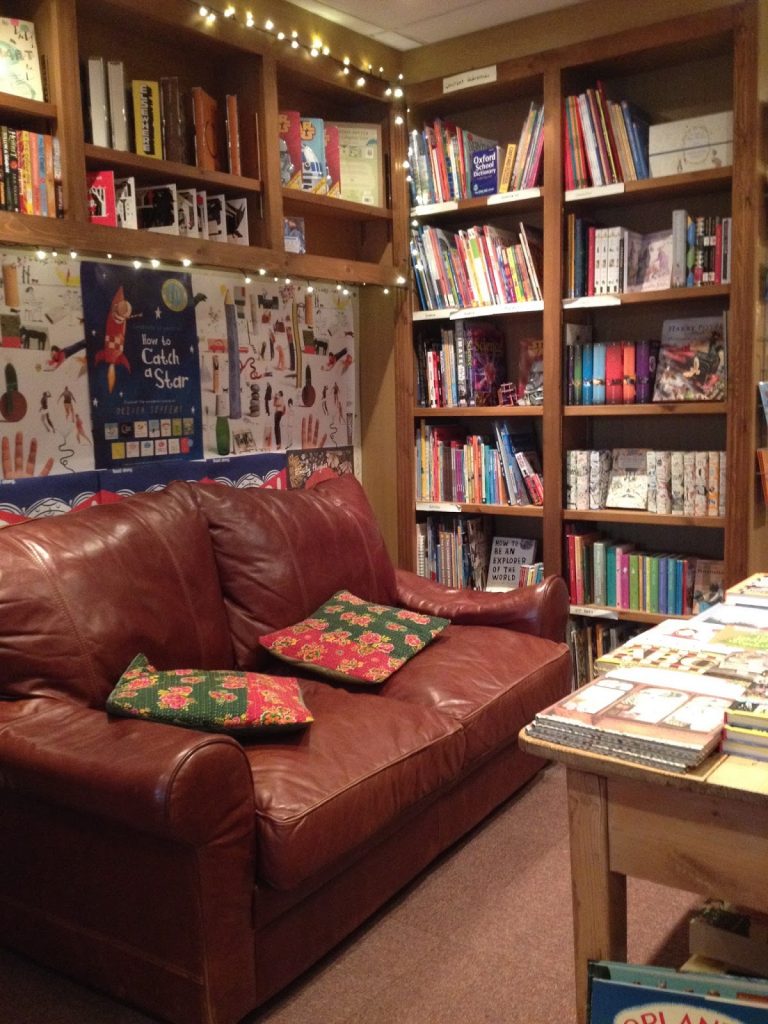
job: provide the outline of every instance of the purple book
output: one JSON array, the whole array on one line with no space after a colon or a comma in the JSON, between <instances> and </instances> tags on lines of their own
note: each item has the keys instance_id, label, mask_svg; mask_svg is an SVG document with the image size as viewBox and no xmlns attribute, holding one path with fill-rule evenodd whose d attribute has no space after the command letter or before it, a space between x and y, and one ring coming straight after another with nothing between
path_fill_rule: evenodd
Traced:
<instances>
[{"instance_id":1,"label":"purple book","mask_svg":"<svg viewBox=\"0 0 768 1024\"><path fill-rule=\"evenodd\" d=\"M638 340L636 344L636 403L647 403L652 400L659 347L659 342L652 340Z\"/></svg>"}]
</instances>

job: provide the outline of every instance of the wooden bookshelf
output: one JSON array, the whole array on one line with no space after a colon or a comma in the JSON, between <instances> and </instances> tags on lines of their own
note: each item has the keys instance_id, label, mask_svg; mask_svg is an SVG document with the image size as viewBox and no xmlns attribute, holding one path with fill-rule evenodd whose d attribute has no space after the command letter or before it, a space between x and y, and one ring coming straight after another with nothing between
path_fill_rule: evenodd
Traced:
<instances>
[{"instance_id":1,"label":"wooden bookshelf","mask_svg":"<svg viewBox=\"0 0 768 1024\"><path fill-rule=\"evenodd\" d=\"M499 409L493 415L535 417L542 445L546 499L538 526L546 573L565 573L564 525L577 521L609 529L610 537L620 539L623 528L647 552L668 547L670 532L687 556L724 559L727 583L742 578L768 562L768 524L755 465L755 448L764 443L755 385L765 366L759 262L765 247L765 122L758 96L758 77L768 66L763 0L747 0L695 8L682 1L631 24L597 1L588 5L605 16L606 35L574 40L574 26L551 30L545 46L539 33L547 18L530 19L514 41L504 31L468 36L440 72L437 54L446 55L446 47L426 48L405 64L426 77L409 88L410 130L439 116L479 132L491 121L508 126L501 145L518 130L520 110L533 96L543 101L545 113L544 176L539 195L518 208L538 218L544 234L543 307L536 322L544 342L544 406L537 410ZM611 97L633 100L659 122L680 117L680 82L698 83L682 101L686 117L734 108L734 165L592 189L565 191L563 183L563 98L601 79ZM621 406L567 406L564 393L564 323L591 323L602 340L658 336L663 319L713 314L728 310L728 388L726 401L653 403ZM566 300L563 258L567 212L586 213L604 223L648 224L647 231L667 227L673 209L682 206L695 213L698 207L733 217L733 263L731 283L602 296L586 300ZM564 508L564 462L567 449L630 446L664 449L706 447L695 439L705 435L708 447L725 451L729 460L725 517L661 516L617 510L578 513ZM462 421L465 417L489 415L481 410L417 408L413 401L413 327L423 316L406 309L398 322L396 344L398 365L399 545L401 565L414 567L413 435L419 418ZM504 223L515 202L497 205L486 199L442 204L412 211L419 224ZM497 59L495 83L444 95L442 76L461 70L456 53L474 54L482 38L491 56L477 64L483 68ZM422 315L452 322L459 316L485 316L487 311L453 311ZM506 322L512 337L531 334L530 320L518 328L509 316ZM508 60L500 55L498 38L505 38L511 47ZM522 53L523 39L540 40L539 48Z\"/></svg>"}]
</instances>

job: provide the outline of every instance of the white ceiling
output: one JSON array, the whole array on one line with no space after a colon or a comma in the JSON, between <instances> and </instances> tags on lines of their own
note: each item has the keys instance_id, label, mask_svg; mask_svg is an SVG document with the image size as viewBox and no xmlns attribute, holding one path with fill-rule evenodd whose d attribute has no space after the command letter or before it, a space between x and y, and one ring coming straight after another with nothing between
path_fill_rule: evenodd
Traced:
<instances>
[{"instance_id":1,"label":"white ceiling","mask_svg":"<svg viewBox=\"0 0 768 1024\"><path fill-rule=\"evenodd\" d=\"M331 0L325 3L318 0L291 0L294 5L398 50L407 50L555 9L567 7L584 0L481 0L475 3L464 0Z\"/></svg>"}]
</instances>

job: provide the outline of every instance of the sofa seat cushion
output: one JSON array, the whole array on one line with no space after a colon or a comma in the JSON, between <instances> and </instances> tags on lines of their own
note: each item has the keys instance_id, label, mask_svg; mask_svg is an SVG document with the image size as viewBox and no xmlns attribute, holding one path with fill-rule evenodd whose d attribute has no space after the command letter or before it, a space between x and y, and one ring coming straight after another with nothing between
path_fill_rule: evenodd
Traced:
<instances>
[{"instance_id":1,"label":"sofa seat cushion","mask_svg":"<svg viewBox=\"0 0 768 1024\"><path fill-rule=\"evenodd\" d=\"M461 724L466 737L466 764L478 761L509 743L537 712L566 693L570 684L570 656L566 645L497 627L450 625L435 641L385 682L380 692L386 698L433 709Z\"/></svg>"},{"instance_id":2,"label":"sofa seat cushion","mask_svg":"<svg viewBox=\"0 0 768 1024\"><path fill-rule=\"evenodd\" d=\"M256 812L257 880L280 890L291 890L342 865L346 857L395 827L406 812L453 782L464 759L464 738L459 723L433 709L390 700L368 693L353 693L326 683L301 680L304 699L315 720L311 729L275 742L266 741L244 748L252 766Z\"/></svg>"},{"instance_id":3,"label":"sofa seat cushion","mask_svg":"<svg viewBox=\"0 0 768 1024\"><path fill-rule=\"evenodd\" d=\"M308 490L284 492L261 488L229 488L214 484L197 485L194 492L209 525L227 611L238 667L257 671L267 657L258 642L259 636L291 625L307 617L338 590L347 589L366 601L395 604L395 573L382 536L362 486L353 476L348 475L321 483Z\"/></svg>"}]
</instances>

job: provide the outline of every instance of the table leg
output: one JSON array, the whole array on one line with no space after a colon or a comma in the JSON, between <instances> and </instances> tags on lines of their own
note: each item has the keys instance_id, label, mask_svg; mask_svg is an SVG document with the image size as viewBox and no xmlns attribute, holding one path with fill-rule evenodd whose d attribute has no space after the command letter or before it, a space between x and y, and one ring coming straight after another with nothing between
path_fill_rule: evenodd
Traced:
<instances>
[{"instance_id":1,"label":"table leg","mask_svg":"<svg viewBox=\"0 0 768 1024\"><path fill-rule=\"evenodd\" d=\"M579 1024L587 1024L587 960L594 959L626 960L627 928L626 877L609 870L609 845L607 780L603 777L569 768L567 778L571 859L577 1006Z\"/></svg>"}]
</instances>

